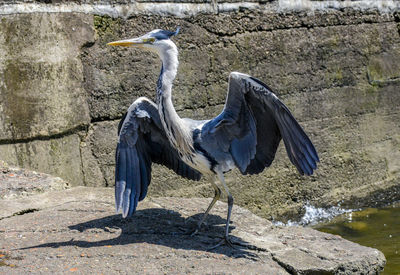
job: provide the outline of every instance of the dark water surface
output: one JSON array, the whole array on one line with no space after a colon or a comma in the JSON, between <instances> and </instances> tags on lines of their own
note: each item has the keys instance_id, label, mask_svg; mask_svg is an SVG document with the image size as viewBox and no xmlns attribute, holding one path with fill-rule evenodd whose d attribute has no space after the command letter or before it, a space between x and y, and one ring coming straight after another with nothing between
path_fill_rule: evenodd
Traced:
<instances>
[{"instance_id":1,"label":"dark water surface","mask_svg":"<svg viewBox=\"0 0 400 275\"><path fill-rule=\"evenodd\" d=\"M387 261L383 275L400 275L400 202L391 206L377 209L375 208L370 208L360 211L344 214L335 218L328 223L315 225L314 228L321 231L333 234L339 235L346 239L360 244L366 246L378 249L384 253Z\"/></svg>"}]
</instances>

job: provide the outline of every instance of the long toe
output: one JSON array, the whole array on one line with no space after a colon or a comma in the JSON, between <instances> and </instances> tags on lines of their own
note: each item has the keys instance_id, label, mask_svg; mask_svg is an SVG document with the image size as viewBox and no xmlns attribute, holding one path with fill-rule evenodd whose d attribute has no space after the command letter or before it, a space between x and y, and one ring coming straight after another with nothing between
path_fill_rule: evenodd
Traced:
<instances>
[{"instance_id":1,"label":"long toe","mask_svg":"<svg viewBox=\"0 0 400 275\"><path fill-rule=\"evenodd\" d=\"M190 235L192 237L198 234L200 230L199 226L194 229L188 229L183 227L179 227L179 230L183 232L182 234L185 235Z\"/></svg>"},{"instance_id":2,"label":"long toe","mask_svg":"<svg viewBox=\"0 0 400 275\"><path fill-rule=\"evenodd\" d=\"M193 231L192 229L192 233L191 231L190 235L192 237L198 234L199 230L199 228L197 228Z\"/></svg>"},{"instance_id":3,"label":"long toe","mask_svg":"<svg viewBox=\"0 0 400 275\"><path fill-rule=\"evenodd\" d=\"M236 250L237 248L236 249L230 240L229 236L224 236L224 238L219 242L215 245L208 249L209 251L212 250L213 250L223 245L229 246L231 248Z\"/></svg>"}]
</instances>

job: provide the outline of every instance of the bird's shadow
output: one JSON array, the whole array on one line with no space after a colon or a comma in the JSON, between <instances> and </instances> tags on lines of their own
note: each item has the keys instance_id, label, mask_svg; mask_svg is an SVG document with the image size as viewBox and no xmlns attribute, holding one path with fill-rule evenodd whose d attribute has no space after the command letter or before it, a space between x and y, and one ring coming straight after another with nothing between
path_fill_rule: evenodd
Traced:
<instances>
[{"instance_id":1,"label":"bird's shadow","mask_svg":"<svg viewBox=\"0 0 400 275\"><path fill-rule=\"evenodd\" d=\"M89 248L94 247L121 245L136 243L146 243L160 245L178 249L205 251L221 254L234 258L243 257L250 258L254 260L259 257L248 249L252 246L240 238L231 235L231 239L234 244L235 248L224 245L214 249L209 249L219 242L224 234L226 220L216 215L208 215L206 221L199 233L193 236L188 233L196 228L197 223L201 218L203 214L197 214L186 218L181 216L181 214L173 210L154 208L151 209L137 210L133 217L124 219L119 215L112 215L69 226L67 227L76 234L72 235L76 238L69 241L44 243L40 245L22 248L23 249L46 247L56 248L70 246ZM118 237L96 241L74 240L81 237L76 233L83 233L82 238L90 234L96 235L98 233L104 232L115 233L111 236L120 231ZM230 231L235 228L231 224Z\"/></svg>"}]
</instances>

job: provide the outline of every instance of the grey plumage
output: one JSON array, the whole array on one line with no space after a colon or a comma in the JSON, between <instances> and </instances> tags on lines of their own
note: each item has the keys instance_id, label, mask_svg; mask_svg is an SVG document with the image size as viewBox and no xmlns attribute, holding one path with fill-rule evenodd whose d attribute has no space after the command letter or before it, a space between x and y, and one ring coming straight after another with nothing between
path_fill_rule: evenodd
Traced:
<instances>
[{"instance_id":1,"label":"grey plumage","mask_svg":"<svg viewBox=\"0 0 400 275\"><path fill-rule=\"evenodd\" d=\"M118 128L119 140L116 151L116 180L115 193L117 212L121 209L124 217L132 215L136 208L138 201L143 200L147 193L147 189L151 180L151 166L152 162L164 165L183 177L193 180L199 180L201 176L199 172L193 169L182 161L176 149L172 147L167 138L161 124L157 106L152 102L145 98L139 98L130 106L127 112L121 121Z\"/></svg>"},{"instance_id":2,"label":"grey plumage","mask_svg":"<svg viewBox=\"0 0 400 275\"><path fill-rule=\"evenodd\" d=\"M111 42L110 45L133 46L139 45L157 52L162 60L162 67L157 86L157 103L143 97L138 99L130 106L119 127L119 140L116 152L116 182L115 191L117 211L121 209L124 217L132 215L135 211L138 201L145 198L151 178L151 166L153 162L165 165L183 177L194 180L199 180L202 174L210 176L216 193L212 202L198 225L197 231L221 193L220 189L214 182L214 176L218 177L228 195L228 213L225 231L225 241L229 244L228 233L229 223L233 200L225 183L223 173L237 167L242 174L256 174L261 172L272 163L281 139L283 139L289 159L301 174L311 175L316 168L319 159L313 144L288 109L276 96L267 85L257 79L245 74L234 72L230 74L228 93L224 109L218 116L210 120L202 121L180 118L173 107L172 100L172 83L176 75L178 64L178 50L170 38L178 33L159 30L155 30L145 35L134 39Z\"/></svg>"}]
</instances>

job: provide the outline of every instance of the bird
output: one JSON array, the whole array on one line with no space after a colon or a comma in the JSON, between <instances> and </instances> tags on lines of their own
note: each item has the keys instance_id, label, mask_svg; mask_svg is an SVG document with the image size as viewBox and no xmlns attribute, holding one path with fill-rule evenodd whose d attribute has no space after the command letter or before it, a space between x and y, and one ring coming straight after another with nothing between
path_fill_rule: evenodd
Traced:
<instances>
[{"instance_id":1,"label":"bird","mask_svg":"<svg viewBox=\"0 0 400 275\"><path fill-rule=\"evenodd\" d=\"M233 198L225 181L224 174L237 167L242 175L251 175L260 173L273 162L278 147L282 138L289 159L301 175L312 175L317 166L319 159L316 149L310 139L285 105L267 85L260 80L247 74L236 72L229 73L227 97L224 107L220 114L210 120L196 120L188 118L180 118L173 105L172 92L173 82L177 74L178 66L178 49L172 38L179 34L180 26L174 31L155 29L139 37L111 42L106 45L115 46L134 47L155 52L161 60L161 71L157 82L155 102L145 97L139 97L130 106L118 125L118 140L116 149L115 184L115 199L117 214L121 211L124 218L134 214L139 201L143 200L146 196L151 179L152 163L164 165L183 177L197 182L203 176L208 178L215 191L213 199L192 233L194 235L198 233L208 214L221 195L221 190L217 183L217 178L227 195L228 207L224 236L214 248L224 244L233 247L229 234L229 228L233 203Z\"/></svg>"}]
</instances>

